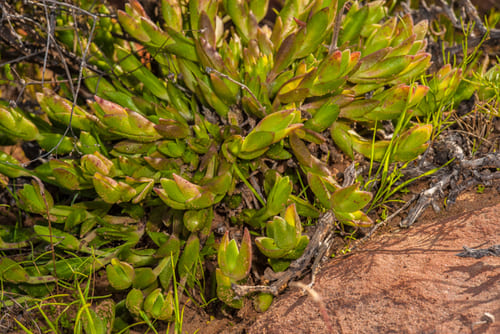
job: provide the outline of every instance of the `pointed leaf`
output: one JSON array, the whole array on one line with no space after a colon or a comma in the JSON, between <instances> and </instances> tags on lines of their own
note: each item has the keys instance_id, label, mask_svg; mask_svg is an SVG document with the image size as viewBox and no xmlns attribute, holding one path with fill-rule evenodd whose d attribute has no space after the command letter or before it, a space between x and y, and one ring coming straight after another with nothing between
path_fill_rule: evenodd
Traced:
<instances>
[{"instance_id":1,"label":"pointed leaf","mask_svg":"<svg viewBox=\"0 0 500 334\"><path fill-rule=\"evenodd\" d=\"M353 212L358 210L362 208L368 204L372 198L372 194L370 192L360 191L359 188L360 184L356 183L348 187L343 188L338 190L333 193L331 199L332 207L336 211L349 212Z\"/></svg>"}]
</instances>

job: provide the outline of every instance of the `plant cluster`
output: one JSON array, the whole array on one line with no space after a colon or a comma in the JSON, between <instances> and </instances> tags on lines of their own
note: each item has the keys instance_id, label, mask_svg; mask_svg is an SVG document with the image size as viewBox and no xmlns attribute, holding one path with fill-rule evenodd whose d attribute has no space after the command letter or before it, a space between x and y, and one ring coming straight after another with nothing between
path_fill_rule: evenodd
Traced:
<instances>
[{"instance_id":1,"label":"plant cluster","mask_svg":"<svg viewBox=\"0 0 500 334\"><path fill-rule=\"evenodd\" d=\"M332 168L332 151L339 149L350 158L362 157L387 164L412 161L425 151L434 132L433 117L445 105L456 104L471 95L475 86L462 84L463 70L446 65L426 81L422 77L432 61L426 50L427 21L413 22L412 16L390 17L383 1L366 2L286 0L281 8L275 8L274 22L270 22L269 0L176 1L162 0L158 17L153 19L137 0L132 0L114 16L106 5L81 0L78 7L99 16L73 15L67 6L56 10L55 29L39 33L54 40L67 53L85 60L81 73L88 96L74 96L74 86L54 73L54 80L45 80L42 88L31 91L41 109L34 113L1 101L0 112L1 141L35 143L47 154L33 167L26 167L10 154L0 153L0 173L23 184L22 188L8 186L20 209L40 218L32 228L0 225L0 248L8 255L31 245L32 253L16 261L5 255L0 261L0 277L3 289L39 298L52 294L57 281L78 280L95 271L105 276L114 291L123 293L123 299L104 312L88 307L83 327L87 332L106 333L112 327L118 331L134 321L174 320L178 315L178 294L193 292L214 297L234 308L241 308L247 299L234 295L233 284L256 283L257 278L250 273L256 258L264 258L274 271L283 271L308 248L309 237L304 234L302 221L313 221L331 209L341 228L369 227L373 221L362 211L373 198L360 182L343 186ZM273 298L268 293L252 297L259 312L266 310ZM18 3L19 11L26 16L33 10ZM13 28L21 38L29 42L31 36ZM216 281L216 289L205 288L205 281ZM210 271L206 263L218 262L218 269ZM45 77L45 67L34 68ZM15 66L4 68L7 76Z\"/></svg>"}]
</instances>

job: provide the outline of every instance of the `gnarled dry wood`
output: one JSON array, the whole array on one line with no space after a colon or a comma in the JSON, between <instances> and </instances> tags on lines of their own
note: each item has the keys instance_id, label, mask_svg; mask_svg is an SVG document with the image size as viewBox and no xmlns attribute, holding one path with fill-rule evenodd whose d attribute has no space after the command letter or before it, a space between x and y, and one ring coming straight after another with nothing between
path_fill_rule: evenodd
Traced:
<instances>
[{"instance_id":1,"label":"gnarled dry wood","mask_svg":"<svg viewBox=\"0 0 500 334\"><path fill-rule=\"evenodd\" d=\"M486 249L476 249L470 248L466 246L463 246L464 252L463 252L456 254L457 256L462 257L470 257L478 259L483 257L486 256L493 256L500 257L500 244L498 245L494 245Z\"/></svg>"},{"instance_id":2,"label":"gnarled dry wood","mask_svg":"<svg viewBox=\"0 0 500 334\"><path fill-rule=\"evenodd\" d=\"M335 217L333 211L326 211L319 219L314 233L306 249L301 257L291 263L289 268L285 271L276 275L277 280L268 286L261 285L253 286L245 286L233 284L232 288L236 295L240 296L244 296L251 293L259 292L270 293L276 296L286 288L291 281L302 277L309 268L312 267L313 277L312 282L314 282L314 276L321 260L328 248L328 241L331 240L331 233L334 227Z\"/></svg>"}]
</instances>

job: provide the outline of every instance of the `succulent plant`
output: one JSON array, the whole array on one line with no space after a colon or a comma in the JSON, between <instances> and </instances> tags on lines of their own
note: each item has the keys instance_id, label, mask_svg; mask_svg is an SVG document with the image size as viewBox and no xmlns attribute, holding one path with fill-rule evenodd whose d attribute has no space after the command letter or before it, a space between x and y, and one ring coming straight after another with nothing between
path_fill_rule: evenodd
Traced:
<instances>
[{"instance_id":1,"label":"succulent plant","mask_svg":"<svg viewBox=\"0 0 500 334\"><path fill-rule=\"evenodd\" d=\"M100 303L93 309L89 309L88 312L84 314L82 318L83 326L85 333L89 333L106 334L111 333L114 324L115 318L115 305L114 301L110 299L106 299Z\"/></svg>"},{"instance_id":2,"label":"succulent plant","mask_svg":"<svg viewBox=\"0 0 500 334\"><path fill-rule=\"evenodd\" d=\"M434 128L426 118L459 90L465 99L469 91L461 85L462 71L445 65L426 85L420 79L430 65L430 54L425 52L428 22L414 23L410 15L389 18L383 1L372 1L362 6L356 0L344 11L345 1L284 1L273 25L264 21L270 2L261 0L185 1L162 0L158 18L151 18L138 0L130 0L114 19L105 4L96 5L93 10L103 15L97 22L96 35L88 39L56 28L57 43L79 56L85 55L83 44L89 47L88 66L82 70L87 91L86 104L70 95L66 86L46 85L33 94L41 108L39 116L4 104L0 105L0 129L5 136L18 141L34 141L52 156L35 168L28 168L6 153L0 153L0 173L10 178L34 177L61 190L61 196L42 188L34 181L15 192L24 211L43 216L47 223L34 226L36 240L87 256L72 262L68 259L45 263L47 270L53 270L69 279L76 268L105 268L111 287L127 292L124 309L138 319L172 320L174 283L194 289L205 273L199 268L216 253L219 267L211 274L216 276L218 298L231 307L242 308L244 300L235 295L232 287L248 279L252 265L252 242L248 228L259 235L265 227L265 236L255 237L256 245L275 271L285 270L292 260L299 258L310 241L302 232L301 217L316 220L323 211L332 210L340 223L357 227L373 224L362 210L373 198L359 182L343 188L331 168L331 151L337 148L353 160L358 154L377 162L388 156L391 162L411 162L426 150ZM219 219L245 226L240 249L226 230L216 249L214 220ZM0 271L2 280L10 284L32 282L21 266L12 262L13 272ZM400 125L392 140L375 137L375 130L386 124ZM267 294L255 296L255 306L263 312L273 299ZM58 25L71 27L77 23L72 16L56 12ZM72 193L78 194L70 204L61 198ZM0 269L7 265L3 258Z\"/></svg>"},{"instance_id":3,"label":"succulent plant","mask_svg":"<svg viewBox=\"0 0 500 334\"><path fill-rule=\"evenodd\" d=\"M171 291L166 295L164 295L161 288L157 288L148 295L144 301L144 310L146 314L152 319L164 320L168 320L172 318L173 312L173 296Z\"/></svg>"},{"instance_id":4,"label":"succulent plant","mask_svg":"<svg viewBox=\"0 0 500 334\"><path fill-rule=\"evenodd\" d=\"M309 237L302 234L302 227L300 219L296 211L295 204L291 204L284 213L284 217L275 216L272 221L267 222L266 227L266 237L257 237L255 241L256 245L263 254L270 259L269 261L275 271L281 271L285 269L290 262L285 260L293 260L299 258L302 254L309 242ZM283 261L276 261L279 259Z\"/></svg>"},{"instance_id":5,"label":"succulent plant","mask_svg":"<svg viewBox=\"0 0 500 334\"><path fill-rule=\"evenodd\" d=\"M272 294L268 293L259 293L254 299L254 308L255 308L257 312L265 312L269 308L273 301L274 297Z\"/></svg>"},{"instance_id":6,"label":"succulent plant","mask_svg":"<svg viewBox=\"0 0 500 334\"><path fill-rule=\"evenodd\" d=\"M218 251L218 261L219 267L216 271L217 289L217 295L223 302L232 307L237 308L241 308L243 305L243 300L235 295L232 289L232 285L244 280L249 274L252 263L252 252L250 235L248 229L245 228L243 237L239 251L234 239L230 241L229 240L228 232L226 232L221 241Z\"/></svg>"},{"instance_id":7,"label":"succulent plant","mask_svg":"<svg viewBox=\"0 0 500 334\"><path fill-rule=\"evenodd\" d=\"M135 278L135 272L133 267L129 263L120 261L116 259L112 259L110 264L106 265L107 278L109 282L112 287L118 290L123 290L129 288L132 284Z\"/></svg>"},{"instance_id":8,"label":"succulent plant","mask_svg":"<svg viewBox=\"0 0 500 334\"><path fill-rule=\"evenodd\" d=\"M230 241L227 232L222 239L218 251L218 260L221 273L228 277L235 282L240 281L247 277L251 268L252 258L252 253L250 235L248 229L245 230L241 244L241 249L238 250L235 239Z\"/></svg>"},{"instance_id":9,"label":"succulent plant","mask_svg":"<svg viewBox=\"0 0 500 334\"><path fill-rule=\"evenodd\" d=\"M9 258L5 257L0 260L0 279L2 282L18 284L20 283L35 284L44 284L57 281L57 279L52 276L30 276L26 269L16 262Z\"/></svg>"}]
</instances>

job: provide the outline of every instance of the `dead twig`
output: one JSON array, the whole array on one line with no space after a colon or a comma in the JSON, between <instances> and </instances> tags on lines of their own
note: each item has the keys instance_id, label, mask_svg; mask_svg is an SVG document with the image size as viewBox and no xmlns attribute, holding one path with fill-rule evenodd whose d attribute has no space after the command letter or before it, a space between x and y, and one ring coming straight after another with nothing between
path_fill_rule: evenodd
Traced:
<instances>
[{"instance_id":1,"label":"dead twig","mask_svg":"<svg viewBox=\"0 0 500 334\"><path fill-rule=\"evenodd\" d=\"M481 184L489 185L495 180L500 179L500 171L491 172L489 169L500 168L500 152L490 153L483 157L475 159L464 159L464 154L462 149L451 140L448 140L447 143L457 163L451 164L451 171L448 169L436 175L440 180L430 188L422 192L418 197L416 205L410 209L408 215L400 224L401 227L410 227L428 206L432 204L437 212L439 208L435 203L440 197L444 197L445 190L448 189L448 204L454 203L459 194L468 189L476 185Z\"/></svg>"},{"instance_id":2,"label":"dead twig","mask_svg":"<svg viewBox=\"0 0 500 334\"><path fill-rule=\"evenodd\" d=\"M494 245L486 249L476 249L470 248L466 246L463 246L464 251L456 254L457 256L462 257L470 257L478 259L487 256L493 256L500 257L500 244L498 245Z\"/></svg>"},{"instance_id":3,"label":"dead twig","mask_svg":"<svg viewBox=\"0 0 500 334\"><path fill-rule=\"evenodd\" d=\"M305 272L309 269L312 261L318 258L321 259L326 251L325 246L334 227L335 217L334 213L332 211L328 211L319 218L316 230L302 256L298 259L293 261L287 270L277 275L277 279L269 286L257 285L259 286L246 286L234 284L233 283L232 288L236 295L240 296L244 296L251 293L259 292L270 293L276 296L286 288L290 281L297 279L303 276ZM318 263L319 260L313 261Z\"/></svg>"},{"instance_id":4,"label":"dead twig","mask_svg":"<svg viewBox=\"0 0 500 334\"><path fill-rule=\"evenodd\" d=\"M302 289L307 292L312 299L318 306L320 314L327 328L329 333L333 333L334 331L332 324L332 322L328 313L328 311L322 299L318 293L313 289L307 285L304 284L299 282L291 282L290 285L292 287L296 287Z\"/></svg>"},{"instance_id":5,"label":"dead twig","mask_svg":"<svg viewBox=\"0 0 500 334\"><path fill-rule=\"evenodd\" d=\"M407 216L401 221L400 226L403 227L408 227L412 225L425 210L428 206L432 204L435 209L439 210L437 205L435 205L435 201L444 194L444 189L449 185L451 180L454 176L458 175L458 171L456 169L452 174L446 175L436 184L430 188L426 190L419 195L416 205L411 208Z\"/></svg>"}]
</instances>

